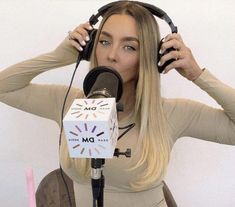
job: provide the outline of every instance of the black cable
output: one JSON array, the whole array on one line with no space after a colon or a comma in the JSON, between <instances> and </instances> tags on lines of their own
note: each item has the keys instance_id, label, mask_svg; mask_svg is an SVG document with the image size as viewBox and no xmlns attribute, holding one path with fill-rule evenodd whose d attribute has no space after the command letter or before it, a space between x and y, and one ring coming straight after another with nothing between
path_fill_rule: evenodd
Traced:
<instances>
[{"instance_id":1,"label":"black cable","mask_svg":"<svg viewBox=\"0 0 235 207\"><path fill-rule=\"evenodd\" d=\"M66 93L62 107L61 114L61 125L59 137L59 154L60 152L61 142L63 127L63 123L64 111L68 95L70 91L75 75L79 64L81 60L80 56L79 56L73 73L72 76L68 89ZM62 168L61 167L60 162L59 160L60 170L61 176L64 184L65 186L66 191L69 201L69 206L72 207L72 202L68 187L67 183L64 177Z\"/></svg>"},{"instance_id":2,"label":"black cable","mask_svg":"<svg viewBox=\"0 0 235 207\"><path fill-rule=\"evenodd\" d=\"M72 76L68 89L66 93L62 107L61 116L61 126L60 131L59 144L59 148L61 144L61 139L63 128L63 124L64 110L68 95L70 91L75 75L79 64L81 60L80 56L77 61L77 63L73 73Z\"/></svg>"},{"instance_id":3,"label":"black cable","mask_svg":"<svg viewBox=\"0 0 235 207\"><path fill-rule=\"evenodd\" d=\"M131 123L133 124L130 124L124 127L119 127L119 129L128 129L124 131L118 138L118 140L121 138L129 131L135 126L135 123Z\"/></svg>"}]
</instances>

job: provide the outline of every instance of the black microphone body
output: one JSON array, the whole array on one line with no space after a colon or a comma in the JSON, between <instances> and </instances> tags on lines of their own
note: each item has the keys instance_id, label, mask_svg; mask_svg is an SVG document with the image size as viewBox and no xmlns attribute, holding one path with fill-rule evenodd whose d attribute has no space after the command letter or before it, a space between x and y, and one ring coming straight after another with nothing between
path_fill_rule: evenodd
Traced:
<instances>
[{"instance_id":1,"label":"black microphone body","mask_svg":"<svg viewBox=\"0 0 235 207\"><path fill-rule=\"evenodd\" d=\"M87 75L84 80L83 87L84 92L88 99L89 98L107 98L112 97L116 98L116 103L120 100L123 90L123 82L121 77L119 73L112 69L104 66L100 66L91 70Z\"/></svg>"}]
</instances>

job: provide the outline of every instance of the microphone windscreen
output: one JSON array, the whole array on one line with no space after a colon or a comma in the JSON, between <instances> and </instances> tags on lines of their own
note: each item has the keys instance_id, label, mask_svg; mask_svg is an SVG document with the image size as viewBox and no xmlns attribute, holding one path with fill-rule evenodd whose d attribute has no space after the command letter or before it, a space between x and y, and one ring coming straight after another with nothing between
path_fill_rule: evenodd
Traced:
<instances>
[{"instance_id":1,"label":"microphone windscreen","mask_svg":"<svg viewBox=\"0 0 235 207\"><path fill-rule=\"evenodd\" d=\"M93 69L88 73L84 80L83 86L84 92L86 96L89 94L96 92L96 91L107 90L111 96L112 97L116 98L117 103L120 99L122 94L123 88L123 82L121 77L119 73L109 68L104 66L100 66Z\"/></svg>"}]
</instances>

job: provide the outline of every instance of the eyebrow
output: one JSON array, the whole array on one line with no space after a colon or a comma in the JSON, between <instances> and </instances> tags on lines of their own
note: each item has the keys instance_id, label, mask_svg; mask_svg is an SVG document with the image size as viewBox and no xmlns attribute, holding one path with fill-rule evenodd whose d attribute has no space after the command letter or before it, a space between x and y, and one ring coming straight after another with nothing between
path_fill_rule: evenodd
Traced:
<instances>
[{"instance_id":1,"label":"eyebrow","mask_svg":"<svg viewBox=\"0 0 235 207\"><path fill-rule=\"evenodd\" d=\"M136 37L128 36L126 37L124 37L120 40L125 41L137 41L135 42L139 43L139 41ZM101 35L104 35L110 38L112 38L112 35L109 33L105 31L103 31L102 30Z\"/></svg>"}]
</instances>

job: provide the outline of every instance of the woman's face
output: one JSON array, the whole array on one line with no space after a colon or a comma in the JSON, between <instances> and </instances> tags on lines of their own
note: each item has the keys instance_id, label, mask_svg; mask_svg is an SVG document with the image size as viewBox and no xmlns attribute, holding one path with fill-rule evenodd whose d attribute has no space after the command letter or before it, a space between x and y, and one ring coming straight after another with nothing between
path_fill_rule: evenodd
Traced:
<instances>
[{"instance_id":1,"label":"woman's face","mask_svg":"<svg viewBox=\"0 0 235 207\"><path fill-rule=\"evenodd\" d=\"M98 44L96 50L96 55L98 66L105 66L110 67L119 72L122 78L124 83L136 80L138 76L139 54L139 42L137 33L137 29L135 20L130 16L122 14L122 15L116 14L109 17L104 24L100 34Z\"/></svg>"}]
</instances>

